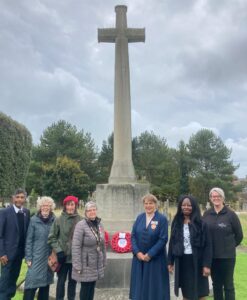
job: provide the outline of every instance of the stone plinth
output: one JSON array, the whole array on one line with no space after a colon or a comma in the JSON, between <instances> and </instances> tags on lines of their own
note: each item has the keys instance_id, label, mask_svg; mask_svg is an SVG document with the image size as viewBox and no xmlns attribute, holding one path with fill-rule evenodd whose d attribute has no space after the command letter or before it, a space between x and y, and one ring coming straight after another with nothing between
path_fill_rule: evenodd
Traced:
<instances>
[{"instance_id":1,"label":"stone plinth","mask_svg":"<svg viewBox=\"0 0 247 300\"><path fill-rule=\"evenodd\" d=\"M98 209L98 215L102 218L102 222L106 231L110 234L110 238L115 233L119 231L122 232L131 232L133 223L139 213L143 211L142 197L149 192L149 184L141 184L135 183L133 184L99 184L96 188L96 201ZM119 290L121 293L121 298L112 298L113 299L128 299L128 290L130 282L130 277L132 257L132 253L119 254L108 251L107 254L107 266L105 270L105 275L103 279L97 282L97 288L101 291L106 293L118 290L115 294L120 297ZM103 294L99 293L103 298L101 299L108 299L103 297Z\"/></svg>"},{"instance_id":2,"label":"stone plinth","mask_svg":"<svg viewBox=\"0 0 247 300\"><path fill-rule=\"evenodd\" d=\"M144 184L135 183L133 184L101 184L97 185L96 190L96 201L98 209L98 213L101 218L104 225L106 231L113 233L119 231L130 231L132 227L134 221L139 213L143 211L142 197L148 193L149 193L149 184Z\"/></svg>"},{"instance_id":3,"label":"stone plinth","mask_svg":"<svg viewBox=\"0 0 247 300\"><path fill-rule=\"evenodd\" d=\"M107 255L107 266L105 270L105 274L104 278L98 281L97 280L97 285L96 287L100 289L124 289L128 290L129 289L130 279L131 265L133 256L132 253L121 253L123 254L118 253L108 252Z\"/></svg>"},{"instance_id":4,"label":"stone plinth","mask_svg":"<svg viewBox=\"0 0 247 300\"><path fill-rule=\"evenodd\" d=\"M148 193L149 193L149 184L132 183L134 184L98 184L96 188L96 200L99 212L103 220L134 220L139 213L143 211L142 197Z\"/></svg>"}]
</instances>

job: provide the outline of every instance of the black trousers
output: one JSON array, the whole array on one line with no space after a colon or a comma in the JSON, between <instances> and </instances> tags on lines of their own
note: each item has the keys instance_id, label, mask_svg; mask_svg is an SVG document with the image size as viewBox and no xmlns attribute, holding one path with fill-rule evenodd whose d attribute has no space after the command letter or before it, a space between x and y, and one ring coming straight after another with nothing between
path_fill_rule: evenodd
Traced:
<instances>
[{"instance_id":1,"label":"black trousers","mask_svg":"<svg viewBox=\"0 0 247 300\"><path fill-rule=\"evenodd\" d=\"M39 289L38 294L37 300L49 300L49 285L46 285L48 286L37 288L29 289L25 289L24 291L24 295L23 300L34 300L35 296L36 290Z\"/></svg>"},{"instance_id":2,"label":"black trousers","mask_svg":"<svg viewBox=\"0 0 247 300\"><path fill-rule=\"evenodd\" d=\"M213 259L212 263L211 274L213 284L214 300L235 300L235 294L234 281L233 279L235 263L235 258L229 258L225 259ZM223 294L223 290L224 288L224 292Z\"/></svg>"},{"instance_id":3,"label":"black trousers","mask_svg":"<svg viewBox=\"0 0 247 300\"><path fill-rule=\"evenodd\" d=\"M0 299L3 300L10 300L15 295L16 291L16 283L19 276L20 271L22 262L22 256L20 255L21 256L17 256L14 260L8 261L7 265L3 266L4 265L1 266L0 287Z\"/></svg>"},{"instance_id":4,"label":"black trousers","mask_svg":"<svg viewBox=\"0 0 247 300\"><path fill-rule=\"evenodd\" d=\"M56 300L64 300L65 292L65 283L68 276L68 283L67 296L67 300L75 300L76 290L76 281L72 279L71 275L72 273L72 263L63 263L61 267L58 273L57 272L58 278L56 289Z\"/></svg>"},{"instance_id":5,"label":"black trousers","mask_svg":"<svg viewBox=\"0 0 247 300\"><path fill-rule=\"evenodd\" d=\"M96 281L92 281L94 282L81 282L80 299L81 300L93 300L94 296L94 293Z\"/></svg>"}]
</instances>

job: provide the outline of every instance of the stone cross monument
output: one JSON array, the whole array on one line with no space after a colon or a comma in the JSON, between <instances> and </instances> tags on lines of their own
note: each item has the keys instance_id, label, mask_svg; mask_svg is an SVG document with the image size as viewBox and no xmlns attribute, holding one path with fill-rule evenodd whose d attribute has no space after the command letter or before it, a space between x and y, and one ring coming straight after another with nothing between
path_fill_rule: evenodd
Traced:
<instances>
[{"instance_id":1,"label":"stone cross monument","mask_svg":"<svg viewBox=\"0 0 247 300\"><path fill-rule=\"evenodd\" d=\"M142 197L149 192L149 185L138 183L136 179L132 158L131 118L130 83L128 43L133 42L144 42L145 38L145 29L136 29L127 27L127 16L126 18L127 6L115 6L116 18L116 27L107 29L98 29L98 41L115 43L115 76L114 99L114 153L112 166L108 184L98 184L96 188L96 201L98 208L99 216L102 218L105 230L111 235L117 232L130 232L134 221L137 215L143 210ZM129 285L130 273L132 254L121 254L109 252L106 271L104 279L97 282L97 287L101 289L100 293L103 298L103 290L106 289L128 289Z\"/></svg>"},{"instance_id":2,"label":"stone cross monument","mask_svg":"<svg viewBox=\"0 0 247 300\"><path fill-rule=\"evenodd\" d=\"M130 88L129 58L128 51L128 42L145 42L145 29L127 28L127 16L126 18L127 6L115 6L116 18L116 28L102 29L98 29L98 42L106 42L115 43L115 78L114 101L114 148L113 163L109 179L109 183L131 183L136 182L135 172L132 160L132 150L131 127L131 111Z\"/></svg>"},{"instance_id":3,"label":"stone cross monument","mask_svg":"<svg viewBox=\"0 0 247 300\"><path fill-rule=\"evenodd\" d=\"M134 220L142 208L141 198L150 190L148 184L141 184L137 183L132 158L131 118L130 83L128 44L130 42L145 42L145 29L127 28L127 6L120 5L115 7L116 17L116 28L98 29L98 41L115 43L115 77L114 100L114 153L112 166L108 184L98 184L96 190L96 201L103 220L108 226L108 231L126 230L130 230Z\"/></svg>"}]
</instances>

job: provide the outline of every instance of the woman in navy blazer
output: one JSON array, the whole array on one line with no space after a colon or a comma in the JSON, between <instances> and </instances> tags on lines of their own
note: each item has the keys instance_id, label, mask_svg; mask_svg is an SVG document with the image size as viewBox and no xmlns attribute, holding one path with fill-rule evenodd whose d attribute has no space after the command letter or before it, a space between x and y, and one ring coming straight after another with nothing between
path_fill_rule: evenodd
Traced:
<instances>
[{"instance_id":1,"label":"woman in navy blazer","mask_svg":"<svg viewBox=\"0 0 247 300\"><path fill-rule=\"evenodd\" d=\"M168 238L168 223L165 216L158 212L157 208L158 202L157 198L151 194L147 194L143 199L144 209L146 211L138 216L133 226L131 239L133 252L132 268L131 273L130 296L129 298L133 300L170 300L169 285L169 276L167 266L166 248L165 248Z\"/></svg>"}]
</instances>

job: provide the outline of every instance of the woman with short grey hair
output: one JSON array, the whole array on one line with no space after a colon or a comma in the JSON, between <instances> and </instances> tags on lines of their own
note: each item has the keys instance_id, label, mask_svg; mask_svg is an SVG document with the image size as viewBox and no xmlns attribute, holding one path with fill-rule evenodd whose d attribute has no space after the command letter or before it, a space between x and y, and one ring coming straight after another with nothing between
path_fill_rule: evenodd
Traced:
<instances>
[{"instance_id":1,"label":"woman with short grey hair","mask_svg":"<svg viewBox=\"0 0 247 300\"><path fill-rule=\"evenodd\" d=\"M215 191L223 200L224 203L225 199L225 194L223 190L223 189L216 187L215 187L211 189L209 193L209 197L211 201L212 195Z\"/></svg>"},{"instance_id":2,"label":"woman with short grey hair","mask_svg":"<svg viewBox=\"0 0 247 300\"><path fill-rule=\"evenodd\" d=\"M37 207L38 211L37 214L32 217L28 229L26 242L25 255L25 259L28 266L28 270L26 275L24 291L24 300L33 300L35 296L36 290L39 289L38 296L38 300L49 300L49 287L52 282L53 284L53 272L49 269L47 261L51 250L47 243L48 235L52 224L55 218L53 211L55 207L55 203L51 197L44 196L37 200Z\"/></svg>"},{"instance_id":3,"label":"woman with short grey hair","mask_svg":"<svg viewBox=\"0 0 247 300\"><path fill-rule=\"evenodd\" d=\"M90 201L86 203L85 206L85 212L84 210L85 216L87 216L87 212L91 209L96 209L97 211L97 206L95 202L94 201Z\"/></svg>"},{"instance_id":4,"label":"woman with short grey hair","mask_svg":"<svg viewBox=\"0 0 247 300\"><path fill-rule=\"evenodd\" d=\"M106 263L106 253L104 237L104 230L102 225L101 220L97 215L97 207L95 202L90 201L85 204L85 218L76 225L73 238L72 245L72 263L73 267L72 274L72 278L78 282L81 282L80 296L80 300L93 300L94 296L94 292L96 281L104 276L104 270Z\"/></svg>"},{"instance_id":5,"label":"woman with short grey hair","mask_svg":"<svg viewBox=\"0 0 247 300\"><path fill-rule=\"evenodd\" d=\"M241 224L236 213L225 205L225 195L224 190L218 187L213 187L208 194L213 207L207 210L204 214L203 219L208 226L212 238L213 252L213 257L211 269L211 275L213 283L214 299L217 300L224 299L231 300L235 300L234 278L233 280L236 255L236 248L241 242L243 238L243 234ZM224 291L225 296L223 296L223 287Z\"/></svg>"}]
</instances>

